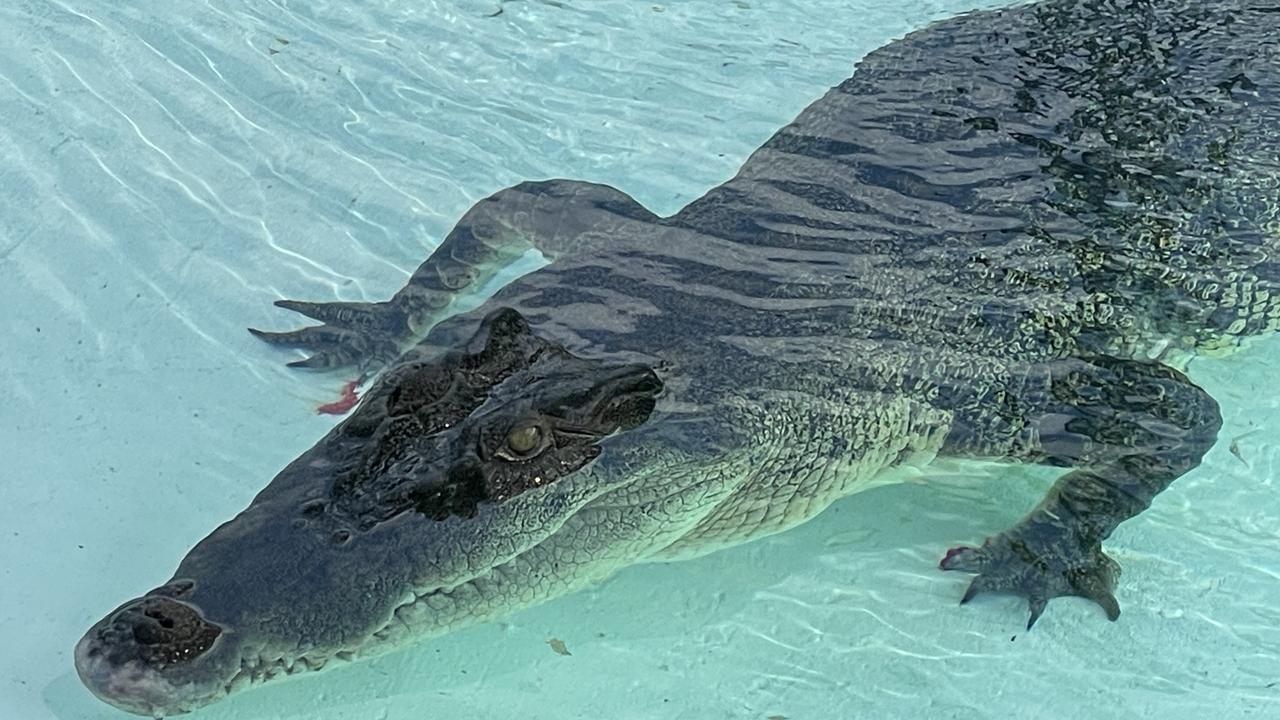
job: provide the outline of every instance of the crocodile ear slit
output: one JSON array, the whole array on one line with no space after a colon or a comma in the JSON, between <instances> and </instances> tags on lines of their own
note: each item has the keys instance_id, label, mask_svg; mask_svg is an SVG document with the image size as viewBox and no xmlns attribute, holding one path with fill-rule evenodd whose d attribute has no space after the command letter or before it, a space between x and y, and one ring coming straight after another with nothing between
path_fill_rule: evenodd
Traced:
<instances>
[{"instance_id":1,"label":"crocodile ear slit","mask_svg":"<svg viewBox=\"0 0 1280 720\"><path fill-rule=\"evenodd\" d=\"M501 339L510 337L527 336L532 334L532 330L526 318L518 311L508 306L504 306L487 314L481 324L481 331L486 337L486 345L492 344L495 339Z\"/></svg>"},{"instance_id":2,"label":"crocodile ear slit","mask_svg":"<svg viewBox=\"0 0 1280 720\"><path fill-rule=\"evenodd\" d=\"M528 342L534 336L531 326L521 313L508 306L503 306L485 315L469 340L465 344L465 353L475 358L489 358L504 355Z\"/></svg>"}]
</instances>

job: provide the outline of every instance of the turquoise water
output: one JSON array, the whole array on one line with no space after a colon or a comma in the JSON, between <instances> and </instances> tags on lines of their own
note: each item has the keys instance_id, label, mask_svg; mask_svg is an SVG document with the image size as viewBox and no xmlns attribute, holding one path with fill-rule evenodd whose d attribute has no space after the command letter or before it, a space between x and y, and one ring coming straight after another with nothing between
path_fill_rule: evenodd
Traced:
<instances>
[{"instance_id":1,"label":"turquoise water","mask_svg":"<svg viewBox=\"0 0 1280 720\"><path fill-rule=\"evenodd\" d=\"M616 184L660 214L673 211L732 174L746 155L880 44L974 2L437 2L305 3L216 1L176 9L93 2L16 2L0 5L0 338L3 528L0 587L0 718L123 718L79 685L70 648L109 609L165 580L185 552L335 422L312 412L349 378L293 372L243 327L290 327L296 319L270 305L277 298L376 300L391 294L472 202L519 179L562 176ZM1108 549L1126 569L1118 594L1126 613L1113 625L1086 601L1058 600L1030 635L1020 600L988 597L958 608L967 579L935 569L944 548L1003 529L1038 501L1052 473L968 465L939 468L928 481L881 488L850 498L796 531L697 560L632 568L589 591L378 659L244 693L200 712L199 718L985 718L1280 717L1280 503L1275 484L1280 397L1273 390L1275 339L1226 360L1196 360L1189 374L1223 402L1223 439L1200 466L1114 535Z\"/></svg>"}]
</instances>

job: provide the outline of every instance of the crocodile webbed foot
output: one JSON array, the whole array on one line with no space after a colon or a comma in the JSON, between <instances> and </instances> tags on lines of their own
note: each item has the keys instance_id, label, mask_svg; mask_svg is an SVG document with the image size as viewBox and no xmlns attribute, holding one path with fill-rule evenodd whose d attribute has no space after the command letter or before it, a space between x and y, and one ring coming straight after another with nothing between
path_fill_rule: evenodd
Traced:
<instances>
[{"instance_id":1,"label":"crocodile webbed foot","mask_svg":"<svg viewBox=\"0 0 1280 720\"><path fill-rule=\"evenodd\" d=\"M1116 621L1121 611L1112 591L1120 572L1119 565L1103 552L1098 542L1088 545L1078 542L1059 528L1048 529L1023 526L988 539L979 547L962 546L949 550L940 563L940 569L977 573L961 601L963 605L983 592L1013 593L1027 598L1030 608L1028 631L1041 615L1050 599L1063 596L1077 596L1092 600L1103 608L1109 620Z\"/></svg>"},{"instance_id":2,"label":"crocodile webbed foot","mask_svg":"<svg viewBox=\"0 0 1280 720\"><path fill-rule=\"evenodd\" d=\"M1146 510L1159 492L1196 466L1217 438L1222 418L1215 399L1176 370L1156 362L1104 356L1068 358L1032 368L1003 385L1013 390L1001 398L992 393L973 405L983 409L978 415L958 415L944 448L954 455L1017 459L1065 469L1042 501L1014 527L987 540L982 546L953 548L940 563L942 569L978 573L964 597L965 602L984 592L1011 592L1029 599L1031 628L1052 598L1066 596L1086 597L1101 606L1112 621L1121 614L1112 591L1121 569L1102 551L1102 544L1120 524ZM1008 413L1018 422L992 422L1004 412L1000 407L1017 408Z\"/></svg>"},{"instance_id":3,"label":"crocodile webbed foot","mask_svg":"<svg viewBox=\"0 0 1280 720\"><path fill-rule=\"evenodd\" d=\"M391 303L338 302L316 303L279 299L274 304L320 321L325 324L283 332L274 332L248 328L252 334L269 343L302 348L314 353L305 359L287 363L292 367L312 369L332 369L353 366L366 371L376 369L388 363L400 354L401 344L412 336L407 314Z\"/></svg>"}]
</instances>

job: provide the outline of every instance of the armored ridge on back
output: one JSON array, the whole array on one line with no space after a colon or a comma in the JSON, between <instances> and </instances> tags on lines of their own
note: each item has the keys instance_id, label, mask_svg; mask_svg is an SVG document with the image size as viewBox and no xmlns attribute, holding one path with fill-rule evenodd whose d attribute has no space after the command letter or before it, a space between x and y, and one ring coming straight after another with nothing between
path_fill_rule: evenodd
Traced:
<instances>
[{"instance_id":1,"label":"armored ridge on back","mask_svg":"<svg viewBox=\"0 0 1280 720\"><path fill-rule=\"evenodd\" d=\"M635 562L693 556L793 527L836 500L882 479L886 468L943 455L1054 465L1066 470L1042 504L1018 524L980 545L946 552L941 567L978 573L964 598L986 591L1018 592L1029 599L1032 624L1054 596L1091 597L1115 620L1117 566L1100 547L1111 531L1198 463L1220 429L1217 403L1179 371L1194 353L1226 351L1280 323L1280 13L1263 1L1076 0L965 15L934 25L871 53L854 73L756 151L736 176L669 218L658 218L618 189L568 180L522 183L476 204L394 298L381 304L278 302L325 324L260 338L312 350L303 367L386 369L354 414L279 474L243 512L194 547L167 584L119 608L89 630L75 651L81 679L102 699L128 711L157 716L185 712L277 675L311 670L496 617L572 591ZM447 317L451 304L533 246L552 263L511 283L475 312Z\"/></svg>"}]
</instances>

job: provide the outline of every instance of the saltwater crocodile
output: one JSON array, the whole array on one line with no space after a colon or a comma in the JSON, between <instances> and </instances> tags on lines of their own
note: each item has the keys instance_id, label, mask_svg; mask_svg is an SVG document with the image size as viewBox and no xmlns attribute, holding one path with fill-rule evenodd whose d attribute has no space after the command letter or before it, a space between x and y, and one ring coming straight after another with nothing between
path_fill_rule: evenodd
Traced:
<instances>
[{"instance_id":1,"label":"saltwater crocodile","mask_svg":"<svg viewBox=\"0 0 1280 720\"><path fill-rule=\"evenodd\" d=\"M194 547L168 583L114 611L90 630L75 650L79 675L100 698L131 712L161 716L190 710L267 679L372 654L560 596L633 563L694 556L792 527L844 496L884 479L886 469L943 455L1052 465L1066 469L1041 505L1009 530L945 554L941 568L977 573L963 599L988 591L1018 592L1028 599L1033 623L1053 596L1090 597L1115 620L1117 566L1100 548L1112 531L1200 461L1221 427L1217 403L1181 372L1195 353L1223 352L1280 325L1280 11L1274 0L1070 0L959 16L917 32L867 55L853 74L766 142L733 177L670 217L658 217L618 189L566 179L519 184L475 204L393 299L377 303L277 302L325 324L291 332L255 334L312 350L303 367L384 369L356 411L283 471L239 514ZM451 305L532 247L550 264L511 283L473 312L450 315Z\"/></svg>"}]
</instances>

